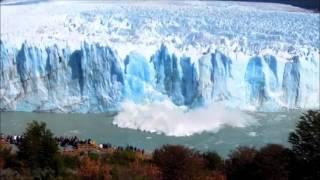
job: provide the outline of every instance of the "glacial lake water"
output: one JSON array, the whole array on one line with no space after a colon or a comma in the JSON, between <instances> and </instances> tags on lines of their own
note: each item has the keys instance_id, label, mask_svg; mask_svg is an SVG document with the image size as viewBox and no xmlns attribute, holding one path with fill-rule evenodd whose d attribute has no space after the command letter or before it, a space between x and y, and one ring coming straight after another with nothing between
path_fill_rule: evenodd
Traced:
<instances>
[{"instance_id":1,"label":"glacial lake water","mask_svg":"<svg viewBox=\"0 0 320 180\"><path fill-rule=\"evenodd\" d=\"M98 114L65 114L43 113L17 112L0 112L1 124L1 129L3 134L17 135L23 132L28 122L35 120L45 122L56 136L77 136L84 139L89 138L93 139L98 143L110 143L114 145L119 145L124 146L128 144L138 147L143 148L147 151L151 151L159 147L164 144L181 144L201 151L216 150L221 156L226 156L231 150L240 145L251 145L256 147L260 147L269 143L277 143L289 146L287 141L289 132L293 131L298 120L302 113L298 111L292 111L288 112L266 113L259 112L249 113L258 120L257 124L242 128L224 127L215 133L206 132L185 137L175 137L129 129L116 127L112 123L115 114L102 113Z\"/></svg>"}]
</instances>

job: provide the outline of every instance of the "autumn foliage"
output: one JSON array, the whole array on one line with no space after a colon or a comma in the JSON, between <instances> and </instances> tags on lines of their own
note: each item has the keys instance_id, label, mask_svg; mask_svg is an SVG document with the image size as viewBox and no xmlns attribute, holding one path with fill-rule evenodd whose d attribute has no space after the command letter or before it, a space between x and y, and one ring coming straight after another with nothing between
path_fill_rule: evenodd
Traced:
<instances>
[{"instance_id":1,"label":"autumn foliage","mask_svg":"<svg viewBox=\"0 0 320 180\"><path fill-rule=\"evenodd\" d=\"M101 179L106 180L111 179L110 172L110 168L107 164L103 164L98 161L90 159L89 157L83 157L80 162L80 164L78 170L78 175L83 179L89 179L87 180L94 179Z\"/></svg>"},{"instance_id":2,"label":"autumn foliage","mask_svg":"<svg viewBox=\"0 0 320 180\"><path fill-rule=\"evenodd\" d=\"M162 174L162 179L166 180L177 179L196 179L201 176L201 172L204 167L204 162L202 158L197 154L193 151L185 147L178 145L166 145L161 148L154 151L153 156L153 160L155 164L159 167Z\"/></svg>"}]
</instances>

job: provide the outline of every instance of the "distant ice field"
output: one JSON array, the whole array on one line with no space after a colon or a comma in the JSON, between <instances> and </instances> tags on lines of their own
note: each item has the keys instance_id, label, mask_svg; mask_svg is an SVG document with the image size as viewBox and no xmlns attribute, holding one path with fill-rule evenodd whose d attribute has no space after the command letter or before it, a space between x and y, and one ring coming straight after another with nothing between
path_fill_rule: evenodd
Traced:
<instances>
[{"instance_id":1,"label":"distant ice field","mask_svg":"<svg viewBox=\"0 0 320 180\"><path fill-rule=\"evenodd\" d=\"M146 46L159 46L159 43L167 42L181 53L191 54L195 51L203 52L211 45L227 44L232 50L236 48L256 48L281 49L290 46L310 46L314 48L319 48L319 14L306 11L287 5L262 3L210 2L200 1L183 2L177 1L159 1L155 2L147 1L109 1L105 2L97 1L59 1L44 3L9 6L1 5L1 39L15 44L19 48L24 41L44 46L53 43L74 47L80 47L80 41L91 41L109 45L118 51L120 56L124 53L124 42L127 51L140 49L133 47ZM148 54L148 49L144 49L143 54ZM288 12L292 9L300 10L296 12Z\"/></svg>"}]
</instances>

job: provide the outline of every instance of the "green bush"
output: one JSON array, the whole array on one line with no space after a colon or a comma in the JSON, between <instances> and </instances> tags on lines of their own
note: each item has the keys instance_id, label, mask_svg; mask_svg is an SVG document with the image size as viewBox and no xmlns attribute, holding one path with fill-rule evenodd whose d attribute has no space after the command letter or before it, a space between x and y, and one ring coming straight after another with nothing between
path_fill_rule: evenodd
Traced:
<instances>
[{"instance_id":1,"label":"green bush","mask_svg":"<svg viewBox=\"0 0 320 180\"><path fill-rule=\"evenodd\" d=\"M118 151L114 152L112 156L111 157L111 163L116 164L124 165L128 165L130 163L135 161L136 160L136 156L135 152L126 150L122 150L124 151Z\"/></svg>"},{"instance_id":2,"label":"green bush","mask_svg":"<svg viewBox=\"0 0 320 180\"><path fill-rule=\"evenodd\" d=\"M72 156L64 155L66 156L62 156L62 159L63 163L66 168L75 169L78 167L80 162L78 156Z\"/></svg>"},{"instance_id":3,"label":"green bush","mask_svg":"<svg viewBox=\"0 0 320 180\"><path fill-rule=\"evenodd\" d=\"M89 151L88 156L91 160L93 160L97 161L99 159L99 155L95 152L90 152Z\"/></svg>"},{"instance_id":4,"label":"green bush","mask_svg":"<svg viewBox=\"0 0 320 180\"><path fill-rule=\"evenodd\" d=\"M51 174L51 170L57 175L62 172L63 163L60 156L58 152L58 145L54 138L50 130L46 128L46 123L39 123L34 121L28 124L26 130L23 134L23 138L20 144L18 144L18 158L24 162L27 166L27 167L32 169L35 174L33 175L42 175L37 171L45 170L45 175Z\"/></svg>"}]
</instances>

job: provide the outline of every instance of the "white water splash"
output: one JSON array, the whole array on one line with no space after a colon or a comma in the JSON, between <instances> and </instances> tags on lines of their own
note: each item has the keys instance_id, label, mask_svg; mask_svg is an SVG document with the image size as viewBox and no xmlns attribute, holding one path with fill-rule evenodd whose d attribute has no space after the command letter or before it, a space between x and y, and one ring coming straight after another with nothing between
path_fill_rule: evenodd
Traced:
<instances>
[{"instance_id":1,"label":"white water splash","mask_svg":"<svg viewBox=\"0 0 320 180\"><path fill-rule=\"evenodd\" d=\"M169 136L189 136L198 133L205 132L216 132L225 126L238 127L240 128L255 124L257 123L256 120L246 113L238 110L228 109L219 104L211 105L196 109L188 110L187 108L175 106L172 102L168 100L167 100L144 104L136 104L130 101L125 101L122 105L122 111L114 118L113 124L119 126L117 127L136 129L160 134L163 133Z\"/></svg>"}]
</instances>

